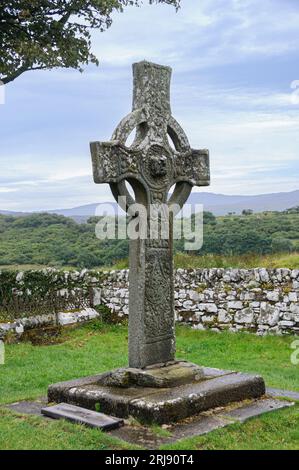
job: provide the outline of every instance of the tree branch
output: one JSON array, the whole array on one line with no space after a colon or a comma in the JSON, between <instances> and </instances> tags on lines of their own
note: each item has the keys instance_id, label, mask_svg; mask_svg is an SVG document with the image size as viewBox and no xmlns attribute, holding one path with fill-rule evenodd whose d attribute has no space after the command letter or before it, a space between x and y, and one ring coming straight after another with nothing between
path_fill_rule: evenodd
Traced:
<instances>
[{"instance_id":1,"label":"tree branch","mask_svg":"<svg viewBox=\"0 0 299 470\"><path fill-rule=\"evenodd\" d=\"M49 69L56 67L72 68L81 70L80 65L90 63L99 64L96 58L91 52L91 29L97 29L103 31L111 26L112 22L111 15L114 11L123 11L124 7L131 5L140 6L143 0L48 0L29 2L22 0L9 0L4 7L0 1L0 78L4 84L11 82L27 71ZM151 4L166 3L178 7L180 0L146 0Z\"/></svg>"},{"instance_id":2,"label":"tree branch","mask_svg":"<svg viewBox=\"0 0 299 470\"><path fill-rule=\"evenodd\" d=\"M28 71L39 70L44 70L50 68L46 66L40 66L32 67L27 64L22 65L24 66L19 67L16 71L11 74L4 77L0 77L0 82L1 80L3 84L7 84L10 82L11 82L17 78L22 74Z\"/></svg>"}]
</instances>

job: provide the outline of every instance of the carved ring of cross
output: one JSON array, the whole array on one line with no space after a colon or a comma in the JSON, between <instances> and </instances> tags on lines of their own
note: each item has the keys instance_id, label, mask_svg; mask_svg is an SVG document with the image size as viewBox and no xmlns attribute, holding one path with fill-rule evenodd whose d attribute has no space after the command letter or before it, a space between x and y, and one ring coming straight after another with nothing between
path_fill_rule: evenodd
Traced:
<instances>
[{"instance_id":1,"label":"carved ring of cross","mask_svg":"<svg viewBox=\"0 0 299 470\"><path fill-rule=\"evenodd\" d=\"M128 114L117 126L112 136L112 141L116 141L125 146L127 139L136 127L137 131L135 140L130 148L137 146L141 149L146 139L147 130L146 132L147 117L144 109L138 109ZM171 116L168 121L167 130L168 134L172 140L176 151L180 153L190 149L190 145L187 137L184 131L177 121ZM126 180L124 179L117 183L110 183L110 188L115 199L120 205L124 211L128 212L130 206L136 203L136 201L129 192L126 186ZM168 206L175 205L179 208L182 208L189 196L192 190L192 185L184 181L176 183L172 194L167 202ZM140 186L131 180L134 192L140 192ZM179 211L178 209L173 211L174 215ZM175 150L169 148L172 152Z\"/></svg>"}]
</instances>

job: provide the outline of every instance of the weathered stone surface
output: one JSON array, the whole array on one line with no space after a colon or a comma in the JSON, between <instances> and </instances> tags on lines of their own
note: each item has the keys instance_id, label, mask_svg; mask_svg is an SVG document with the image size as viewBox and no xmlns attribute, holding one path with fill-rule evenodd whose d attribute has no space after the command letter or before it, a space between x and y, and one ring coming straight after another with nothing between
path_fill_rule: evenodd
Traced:
<instances>
[{"instance_id":1,"label":"weathered stone surface","mask_svg":"<svg viewBox=\"0 0 299 470\"><path fill-rule=\"evenodd\" d=\"M278 302L280 298L280 294L279 291L268 291L266 295L268 300L272 301L273 302Z\"/></svg>"},{"instance_id":2,"label":"weathered stone surface","mask_svg":"<svg viewBox=\"0 0 299 470\"><path fill-rule=\"evenodd\" d=\"M65 419L72 422L79 424L83 424L89 427L98 428L104 431L112 430L121 426L124 424L122 419L120 419L101 413L93 411L66 403L60 403L60 404L43 408L41 409L42 414L48 417L55 419Z\"/></svg>"},{"instance_id":3,"label":"weathered stone surface","mask_svg":"<svg viewBox=\"0 0 299 470\"><path fill-rule=\"evenodd\" d=\"M269 280L269 276L268 272L265 268L261 268L260 270L259 268L259 277L261 282L263 282L267 283Z\"/></svg>"},{"instance_id":4,"label":"weathered stone surface","mask_svg":"<svg viewBox=\"0 0 299 470\"><path fill-rule=\"evenodd\" d=\"M288 298L290 302L297 302L298 300L298 296L296 292L291 292L288 294Z\"/></svg>"},{"instance_id":5,"label":"weathered stone surface","mask_svg":"<svg viewBox=\"0 0 299 470\"><path fill-rule=\"evenodd\" d=\"M213 303L199 303L198 306L199 310L204 312L211 313L217 313L218 310L216 305Z\"/></svg>"},{"instance_id":6,"label":"weathered stone surface","mask_svg":"<svg viewBox=\"0 0 299 470\"><path fill-rule=\"evenodd\" d=\"M222 309L220 309L218 315L218 319L219 323L230 323L232 320L232 315L228 314L226 310Z\"/></svg>"},{"instance_id":7,"label":"weathered stone surface","mask_svg":"<svg viewBox=\"0 0 299 470\"><path fill-rule=\"evenodd\" d=\"M238 310L243 308L243 303L240 301L235 300L233 301L229 301L227 307L230 311L230 309L234 310Z\"/></svg>"},{"instance_id":8,"label":"weathered stone surface","mask_svg":"<svg viewBox=\"0 0 299 470\"><path fill-rule=\"evenodd\" d=\"M257 376L207 368L202 368L203 376L201 380L179 386L167 388L137 387L122 388L105 386L101 385L102 377L98 376L52 385L49 389L48 395L49 401L66 402L83 406L90 409L95 409L96 403L100 404L101 410L105 413L120 417L133 416L145 422L167 423L179 420L208 409L249 398L257 398L263 395L265 391L265 387L263 379Z\"/></svg>"},{"instance_id":9,"label":"weathered stone surface","mask_svg":"<svg viewBox=\"0 0 299 470\"><path fill-rule=\"evenodd\" d=\"M102 292L100 288L93 288L93 306L96 306L101 304L101 298Z\"/></svg>"},{"instance_id":10,"label":"weathered stone surface","mask_svg":"<svg viewBox=\"0 0 299 470\"><path fill-rule=\"evenodd\" d=\"M276 397L287 398L299 401L299 391L294 391L279 389L268 387L267 387L266 391L267 395L271 396L272 397Z\"/></svg>"},{"instance_id":11,"label":"weathered stone surface","mask_svg":"<svg viewBox=\"0 0 299 470\"><path fill-rule=\"evenodd\" d=\"M143 205L147 212L146 222L139 216L139 230L144 229L146 235L144 239L139 237L135 240L130 240L130 287L129 316L129 366L135 368L142 368L152 364L174 360L175 354L173 271L173 239L172 216L166 215L163 206L176 204L181 207L187 199L194 185L200 186L209 185L209 154L207 150L192 150L183 130L172 116L170 104L170 90L171 68L144 61L133 65L134 86L132 112L122 120L114 132L110 142L92 142L91 147L94 179L95 183L109 183L116 201L121 204L120 197L127 198L124 207L129 213L135 202ZM155 226L152 215L149 214L152 207L161 218L153 238L152 230ZM136 136L132 146L126 147L126 141L128 136L136 127ZM135 200L128 192L125 185L126 180L130 182L135 194ZM168 200L169 187L176 184L172 197ZM170 146L167 135L173 140L175 150ZM169 227L166 236L158 233Z\"/></svg>"},{"instance_id":12,"label":"weathered stone surface","mask_svg":"<svg viewBox=\"0 0 299 470\"><path fill-rule=\"evenodd\" d=\"M195 382L203 379L204 375L203 368L195 364L184 361L176 361L173 363L161 365L157 365L143 369L125 368L115 370L106 375L100 382L103 385L114 387L122 387L126 388L134 386L142 387L163 388L178 386L195 381Z\"/></svg>"},{"instance_id":13,"label":"weathered stone surface","mask_svg":"<svg viewBox=\"0 0 299 470\"><path fill-rule=\"evenodd\" d=\"M260 309L260 314L258 318L258 322L262 324L268 324L269 326L273 326L277 324L279 320L280 315L280 311L279 308L274 307L263 302Z\"/></svg>"},{"instance_id":14,"label":"weathered stone surface","mask_svg":"<svg viewBox=\"0 0 299 470\"><path fill-rule=\"evenodd\" d=\"M156 449L165 444L169 444L185 438L206 434L216 429L224 428L233 424L237 421L243 422L251 418L286 407L292 406L294 404L272 399L270 404L268 399L263 399L253 400L249 403L239 403L234 410L236 416L230 417L228 413L232 411L231 409L232 405L228 406L229 411L226 411L226 408L217 409L213 412L203 412L178 423L167 425L168 436L157 436L157 434L152 432L151 428L142 425L134 426L125 426L111 432L112 435L134 444L138 444L149 449Z\"/></svg>"},{"instance_id":15,"label":"weathered stone surface","mask_svg":"<svg viewBox=\"0 0 299 470\"><path fill-rule=\"evenodd\" d=\"M26 400L9 404L5 406L10 409L19 413L25 414L36 415L41 415L41 409L47 405L47 397L42 397L33 401L28 401Z\"/></svg>"},{"instance_id":16,"label":"weathered stone surface","mask_svg":"<svg viewBox=\"0 0 299 470\"><path fill-rule=\"evenodd\" d=\"M253 322L254 318L254 311L250 308L249 307L237 312L235 315L235 321L236 323L245 324L249 324Z\"/></svg>"},{"instance_id":17,"label":"weathered stone surface","mask_svg":"<svg viewBox=\"0 0 299 470\"><path fill-rule=\"evenodd\" d=\"M265 413L285 408L295 405L292 403L280 400L270 399L261 399L263 400L258 400L248 405L244 405L228 412L222 413L220 414L224 417L231 418L240 422L244 422L249 418L255 417Z\"/></svg>"},{"instance_id":18,"label":"weathered stone surface","mask_svg":"<svg viewBox=\"0 0 299 470\"><path fill-rule=\"evenodd\" d=\"M87 308L77 311L63 312L59 312L57 315L57 320L58 324L63 326L73 324L79 322L88 321L96 318L99 317L99 314L95 309L91 308Z\"/></svg>"}]
</instances>

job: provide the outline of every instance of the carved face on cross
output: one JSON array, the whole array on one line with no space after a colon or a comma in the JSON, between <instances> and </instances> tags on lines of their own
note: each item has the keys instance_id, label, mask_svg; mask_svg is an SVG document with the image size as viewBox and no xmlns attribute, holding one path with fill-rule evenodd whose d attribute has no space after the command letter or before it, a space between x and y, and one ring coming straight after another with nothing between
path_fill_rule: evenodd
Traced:
<instances>
[{"instance_id":1,"label":"carved face on cross","mask_svg":"<svg viewBox=\"0 0 299 470\"><path fill-rule=\"evenodd\" d=\"M113 194L117 201L120 196L125 196L127 207L136 202L146 205L160 203L177 204L180 208L185 203L194 185L204 186L209 184L209 155L208 150L192 150L183 130L171 114L170 101L170 90L171 68L150 63L144 61L133 65L134 84L133 111L121 121L114 132L110 142L91 142L91 149L94 179L95 183L109 183ZM130 147L126 146L127 137L136 129L135 139ZM129 182L134 189L135 201L126 188L125 181ZM172 195L168 201L169 188L176 185ZM173 141L173 146L169 144L169 139Z\"/></svg>"}]
</instances>

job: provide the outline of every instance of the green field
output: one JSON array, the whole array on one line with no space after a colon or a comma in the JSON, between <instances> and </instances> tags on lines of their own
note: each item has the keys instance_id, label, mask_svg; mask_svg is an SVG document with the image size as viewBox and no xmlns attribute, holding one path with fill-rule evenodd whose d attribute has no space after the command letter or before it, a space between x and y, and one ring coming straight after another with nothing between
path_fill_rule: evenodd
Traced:
<instances>
[{"instance_id":1,"label":"green field","mask_svg":"<svg viewBox=\"0 0 299 470\"><path fill-rule=\"evenodd\" d=\"M110 326L95 322L63 333L63 343L49 346L33 346L29 343L12 344L6 346L6 364L0 367L0 404L4 404L26 399L32 399L46 394L48 384L59 381L96 373L125 365L127 361L127 328L123 326ZM299 391L299 381L298 366L292 365L290 359L292 337L259 337L247 334L218 333L197 331L181 326L177 328L177 356L199 364L262 374L269 386ZM38 417L23 415L7 410L2 406L0 410L0 449L116 449L133 448L127 444L97 430L90 429L64 422L48 421ZM299 449L299 404L290 409L278 411L249 421L242 425L236 424L201 437L197 437L166 446L175 449Z\"/></svg>"},{"instance_id":2,"label":"green field","mask_svg":"<svg viewBox=\"0 0 299 470\"><path fill-rule=\"evenodd\" d=\"M237 268L252 269L258 267L262 267L271 269L280 268L299 269L299 252L287 253L283 253L264 255L251 254L245 255L234 255L230 256L209 254L201 256L194 254L181 253L179 252L174 255L174 262L175 268L193 269L208 268ZM20 265L14 264L12 265L0 265L0 270L38 270L47 267L46 265L36 265L28 264ZM118 260L113 265L97 266L91 269L102 271L120 269L126 269L129 267L128 258ZM75 266L57 266L57 268L67 270L74 270L79 269Z\"/></svg>"},{"instance_id":3,"label":"green field","mask_svg":"<svg viewBox=\"0 0 299 470\"><path fill-rule=\"evenodd\" d=\"M251 269L259 267L269 268L270 269L280 268L299 269L299 253L295 252L291 253L279 253L264 255L253 254L237 255L216 255L214 254L200 255L177 252L174 256L174 264L176 268L192 269L203 268L238 268ZM106 266L98 269L123 269L128 268L128 259L117 261L113 266Z\"/></svg>"}]
</instances>

